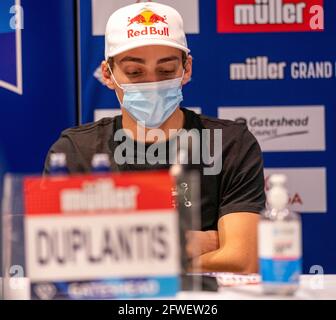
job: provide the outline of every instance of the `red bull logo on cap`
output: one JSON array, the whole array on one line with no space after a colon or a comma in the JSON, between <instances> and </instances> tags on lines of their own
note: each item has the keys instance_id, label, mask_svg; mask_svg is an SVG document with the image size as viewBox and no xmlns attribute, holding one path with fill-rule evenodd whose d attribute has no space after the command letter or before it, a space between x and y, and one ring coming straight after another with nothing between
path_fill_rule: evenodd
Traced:
<instances>
[{"instance_id":1,"label":"red bull logo on cap","mask_svg":"<svg viewBox=\"0 0 336 320\"><path fill-rule=\"evenodd\" d=\"M132 18L128 17L128 23L127 27L130 27L135 24L141 24L146 27L142 30L136 30L130 29L126 32L128 32L128 38L131 38L149 34L154 35L169 36L169 32L168 23L166 22L167 18L166 16L161 16L157 14L150 10L144 10L139 14ZM157 28L155 25L160 23L168 26L161 28Z\"/></svg>"}]
</instances>

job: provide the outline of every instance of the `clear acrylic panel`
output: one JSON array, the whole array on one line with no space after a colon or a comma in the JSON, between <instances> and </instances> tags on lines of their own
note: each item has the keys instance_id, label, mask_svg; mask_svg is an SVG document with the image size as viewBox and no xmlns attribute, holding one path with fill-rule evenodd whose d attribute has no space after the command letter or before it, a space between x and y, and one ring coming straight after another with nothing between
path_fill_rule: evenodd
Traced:
<instances>
[{"instance_id":1,"label":"clear acrylic panel","mask_svg":"<svg viewBox=\"0 0 336 320\"><path fill-rule=\"evenodd\" d=\"M4 299L25 299L36 298L36 295L31 295L31 284L28 276L27 278L25 248L25 215L24 198L30 190L23 190L23 182L26 176L9 174L5 176L3 200L2 205L2 262L3 276L0 293ZM176 185L176 198L179 224L180 262L181 267L180 278L180 290L185 291L198 291L202 290L202 277L196 275L194 267L191 262L187 257L186 250L186 232L189 230L200 230L200 199L199 176L198 172L192 171L184 172L175 177ZM47 283L46 285L40 287L42 297L48 298L51 288ZM148 172L148 180L152 172ZM153 192L155 195L155 186L153 186Z\"/></svg>"}]
</instances>

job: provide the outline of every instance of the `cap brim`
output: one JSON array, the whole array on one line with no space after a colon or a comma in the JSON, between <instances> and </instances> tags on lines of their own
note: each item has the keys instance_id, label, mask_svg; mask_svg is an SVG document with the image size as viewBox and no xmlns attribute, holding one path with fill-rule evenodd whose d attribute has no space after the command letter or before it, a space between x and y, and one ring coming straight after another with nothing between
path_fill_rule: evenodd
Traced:
<instances>
[{"instance_id":1,"label":"cap brim","mask_svg":"<svg viewBox=\"0 0 336 320\"><path fill-rule=\"evenodd\" d=\"M172 41L168 41L163 39L137 39L136 41L128 43L125 45L121 46L116 49L110 51L106 57L106 61L109 57L113 57L117 55L126 51L140 47L147 46L167 46L179 49L187 53L187 55L191 51L186 47ZM152 40L153 42L150 41Z\"/></svg>"}]
</instances>

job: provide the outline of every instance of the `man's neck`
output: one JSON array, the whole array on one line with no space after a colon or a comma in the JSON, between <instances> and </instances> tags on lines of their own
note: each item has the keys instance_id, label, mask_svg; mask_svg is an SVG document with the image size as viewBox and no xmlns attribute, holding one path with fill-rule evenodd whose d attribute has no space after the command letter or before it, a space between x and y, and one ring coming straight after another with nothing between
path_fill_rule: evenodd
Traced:
<instances>
[{"instance_id":1,"label":"man's neck","mask_svg":"<svg viewBox=\"0 0 336 320\"><path fill-rule=\"evenodd\" d=\"M158 129L162 130L161 131L160 136L156 134L158 130L156 129L145 128L141 126L138 127L137 123L127 112L127 111L122 108L122 123L123 129L127 129L131 131L133 137L136 141L150 143L169 140L172 136L172 133L176 132L183 128L184 122L184 115L183 111L178 107L174 112ZM159 140L153 140L153 136L157 136Z\"/></svg>"}]
</instances>

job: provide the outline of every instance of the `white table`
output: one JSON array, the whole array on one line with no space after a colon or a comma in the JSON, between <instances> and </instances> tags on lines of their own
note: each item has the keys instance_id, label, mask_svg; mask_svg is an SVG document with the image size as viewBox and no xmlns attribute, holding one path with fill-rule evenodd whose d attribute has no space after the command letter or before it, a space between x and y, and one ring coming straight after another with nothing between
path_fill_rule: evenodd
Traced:
<instances>
[{"instance_id":1,"label":"white table","mask_svg":"<svg viewBox=\"0 0 336 320\"><path fill-rule=\"evenodd\" d=\"M273 300L279 300L277 299L288 300L336 300L336 275L302 275L300 278L300 287L294 296L277 296L275 295L269 296L262 294L262 288L260 284L252 284L221 287L218 292L182 292L178 294L177 299L198 300Z\"/></svg>"},{"instance_id":2,"label":"white table","mask_svg":"<svg viewBox=\"0 0 336 320\"><path fill-rule=\"evenodd\" d=\"M260 284L248 284L220 287L218 292L180 292L174 300L251 300L276 300L280 299L287 300L318 300L322 299L331 300L336 300L336 275L302 275L300 279L300 287L294 296L267 296L262 293L262 288ZM23 278L23 290L14 290L8 299L29 299L29 281Z\"/></svg>"}]
</instances>

